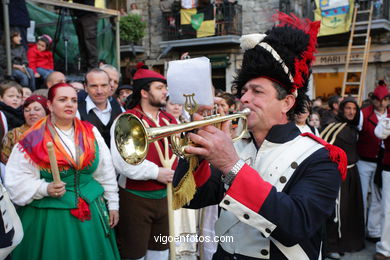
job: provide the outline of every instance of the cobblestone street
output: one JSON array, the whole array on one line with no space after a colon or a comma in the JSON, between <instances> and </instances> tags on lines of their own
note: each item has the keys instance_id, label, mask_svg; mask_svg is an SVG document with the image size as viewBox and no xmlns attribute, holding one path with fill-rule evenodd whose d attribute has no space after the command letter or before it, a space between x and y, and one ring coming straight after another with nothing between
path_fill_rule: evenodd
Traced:
<instances>
[{"instance_id":1,"label":"cobblestone street","mask_svg":"<svg viewBox=\"0 0 390 260\"><path fill-rule=\"evenodd\" d=\"M375 254L375 244L371 242L367 241L365 241L366 245L365 243L366 248L364 250L354 253L347 253L342 257L340 258L343 260L369 260L373 259L373 255ZM331 258L326 258L324 259L328 260Z\"/></svg>"}]
</instances>

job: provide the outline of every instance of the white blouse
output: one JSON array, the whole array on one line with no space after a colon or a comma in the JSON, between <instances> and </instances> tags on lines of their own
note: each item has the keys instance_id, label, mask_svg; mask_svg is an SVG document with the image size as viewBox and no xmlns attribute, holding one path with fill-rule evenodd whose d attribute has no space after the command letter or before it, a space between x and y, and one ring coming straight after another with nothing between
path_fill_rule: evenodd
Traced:
<instances>
[{"instance_id":1,"label":"white blouse","mask_svg":"<svg viewBox=\"0 0 390 260\"><path fill-rule=\"evenodd\" d=\"M34 200L38 200L48 196L47 189L49 183L40 178L40 173L38 168L28 161L26 153L19 150L16 144L12 151L6 166L6 173L4 183L8 191L13 202L18 205L23 206L30 203ZM92 175L95 180L101 184L104 189L104 198L108 201L108 210L118 210L119 206L118 185L116 180L116 176L110 152L104 140L96 127L93 127L93 131L99 148L99 163L97 169ZM69 148L74 158L75 155L75 144L73 140L73 136L70 132L60 131L56 129L61 138L65 148L69 154L67 147Z\"/></svg>"}]
</instances>

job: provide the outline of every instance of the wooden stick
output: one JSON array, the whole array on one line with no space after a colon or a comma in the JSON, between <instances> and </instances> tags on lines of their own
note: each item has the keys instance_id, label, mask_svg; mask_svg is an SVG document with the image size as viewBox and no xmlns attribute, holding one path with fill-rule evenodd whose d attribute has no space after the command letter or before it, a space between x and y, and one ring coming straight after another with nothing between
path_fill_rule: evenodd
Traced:
<instances>
[{"instance_id":1,"label":"wooden stick","mask_svg":"<svg viewBox=\"0 0 390 260\"><path fill-rule=\"evenodd\" d=\"M175 238L174 220L173 201L173 187L171 182L167 183L167 205L168 209L169 231L169 235L173 238ZM162 153L159 153L160 159L162 164L164 168L172 169L172 166L177 156L173 154L171 158L167 157L161 157ZM175 260L176 258L175 240L173 240L170 244L170 260ZM164 138L165 147L164 147L167 154L168 155L169 154L168 147L169 149L167 138ZM154 144L160 148L157 142Z\"/></svg>"},{"instance_id":2,"label":"wooden stick","mask_svg":"<svg viewBox=\"0 0 390 260\"><path fill-rule=\"evenodd\" d=\"M57 184L61 183L57 162L54 150L54 146L52 142L47 142L47 146L50 163L53 177L54 183Z\"/></svg>"},{"instance_id":3,"label":"wooden stick","mask_svg":"<svg viewBox=\"0 0 390 260\"><path fill-rule=\"evenodd\" d=\"M173 200L173 187L171 182L170 182L168 183L167 184L167 201L168 213L169 233L170 237L175 238L174 221ZM176 155L172 155L171 159L163 157L161 149L158 143L159 142L154 142L157 151L159 155L160 160L164 168L172 169L173 162L175 161L176 157ZM170 244L170 260L175 260L176 256L175 241L173 240ZM167 150L169 146L165 146L165 150ZM164 138L165 142L167 138Z\"/></svg>"},{"instance_id":4,"label":"wooden stick","mask_svg":"<svg viewBox=\"0 0 390 260\"><path fill-rule=\"evenodd\" d=\"M176 258L175 240L174 220L173 201L173 190L172 183L168 183L167 186L167 198L168 214L169 232L169 236L173 238L173 241L169 243L170 249L170 260L175 260ZM160 146L158 142L154 142L155 147L158 153L161 163L164 168L172 169L172 166L176 158L176 156L174 153L170 159L169 156L169 146L168 139L164 138L165 157L163 154ZM143 119L143 123L144 123L146 127L149 127L148 123L144 120ZM166 124L168 125L170 123L163 119Z\"/></svg>"},{"instance_id":5,"label":"wooden stick","mask_svg":"<svg viewBox=\"0 0 390 260\"><path fill-rule=\"evenodd\" d=\"M171 242L170 243L170 260L175 260L176 258L175 236L174 224L174 220L173 201L173 191L172 184L171 182L167 184L167 200L168 206L169 234L174 240Z\"/></svg>"}]
</instances>

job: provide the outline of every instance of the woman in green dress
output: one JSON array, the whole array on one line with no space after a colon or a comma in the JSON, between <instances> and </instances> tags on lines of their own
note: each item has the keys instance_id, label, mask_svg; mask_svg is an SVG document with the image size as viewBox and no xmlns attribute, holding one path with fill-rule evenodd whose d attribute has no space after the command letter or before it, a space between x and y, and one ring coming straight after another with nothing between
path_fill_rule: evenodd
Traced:
<instances>
[{"instance_id":1,"label":"woman in green dress","mask_svg":"<svg viewBox=\"0 0 390 260\"><path fill-rule=\"evenodd\" d=\"M77 109L77 94L73 87L65 83L59 83L50 89L48 95L48 104L51 114L39 121L25 133L24 137L13 149L6 167L5 184L14 203L20 206L18 213L21 219L25 235L21 243L13 252L12 259L30 259L34 260L55 259L120 259L113 230L119 219L118 190L115 173L110 153L102 137L96 128L87 122L79 120L75 116ZM62 183L54 184L46 145L48 141L53 143Z\"/></svg>"}]
</instances>

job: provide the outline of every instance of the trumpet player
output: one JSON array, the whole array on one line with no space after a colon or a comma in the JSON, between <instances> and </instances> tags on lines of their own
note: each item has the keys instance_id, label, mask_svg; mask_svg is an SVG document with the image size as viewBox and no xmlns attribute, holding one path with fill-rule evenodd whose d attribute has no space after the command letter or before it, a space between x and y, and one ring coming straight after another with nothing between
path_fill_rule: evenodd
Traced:
<instances>
[{"instance_id":1,"label":"trumpet player","mask_svg":"<svg viewBox=\"0 0 390 260\"><path fill-rule=\"evenodd\" d=\"M245 51L242 66L235 80L235 84L240 95L243 108L248 108L252 111L247 118L249 135L233 144L229 134L228 122L224 123L221 130L211 125L204 126L196 133L189 134L190 139L198 146L186 146L186 152L197 155L204 159L194 174L195 181L198 187L197 192L189 205L190 208L198 208L217 203L222 208L215 226L216 234L219 238L219 246L212 259L321 259L321 232L323 224L329 215L333 212L341 181L346 173L346 156L342 150L326 143L321 139L309 133L302 134L293 122L288 122L292 111L300 112L310 76L310 68L314 55L319 23L300 19L292 15L278 13L275 17L279 23L264 34L245 35L241 39L241 46ZM178 182L188 166L185 161L181 160L176 170L173 185Z\"/></svg>"},{"instance_id":2,"label":"trumpet player","mask_svg":"<svg viewBox=\"0 0 390 260\"><path fill-rule=\"evenodd\" d=\"M120 195L120 218L117 235L121 259L168 259L168 249L169 245L156 242L155 237L160 236L168 236L169 231L168 222L168 215L166 195L166 184L172 181L173 175L173 169L163 168L158 149L165 155L165 149L169 149L169 156L173 156L170 149L162 140L150 145L146 159L140 165L132 165L126 162L120 155L116 146L114 133L116 120L111 129L111 149L114 165L119 176ZM168 92L165 77L140 65L134 76L134 91L128 104L126 113L134 114L150 127L156 127L177 123L175 117L160 108L166 105ZM178 164L175 160L173 168Z\"/></svg>"}]
</instances>

